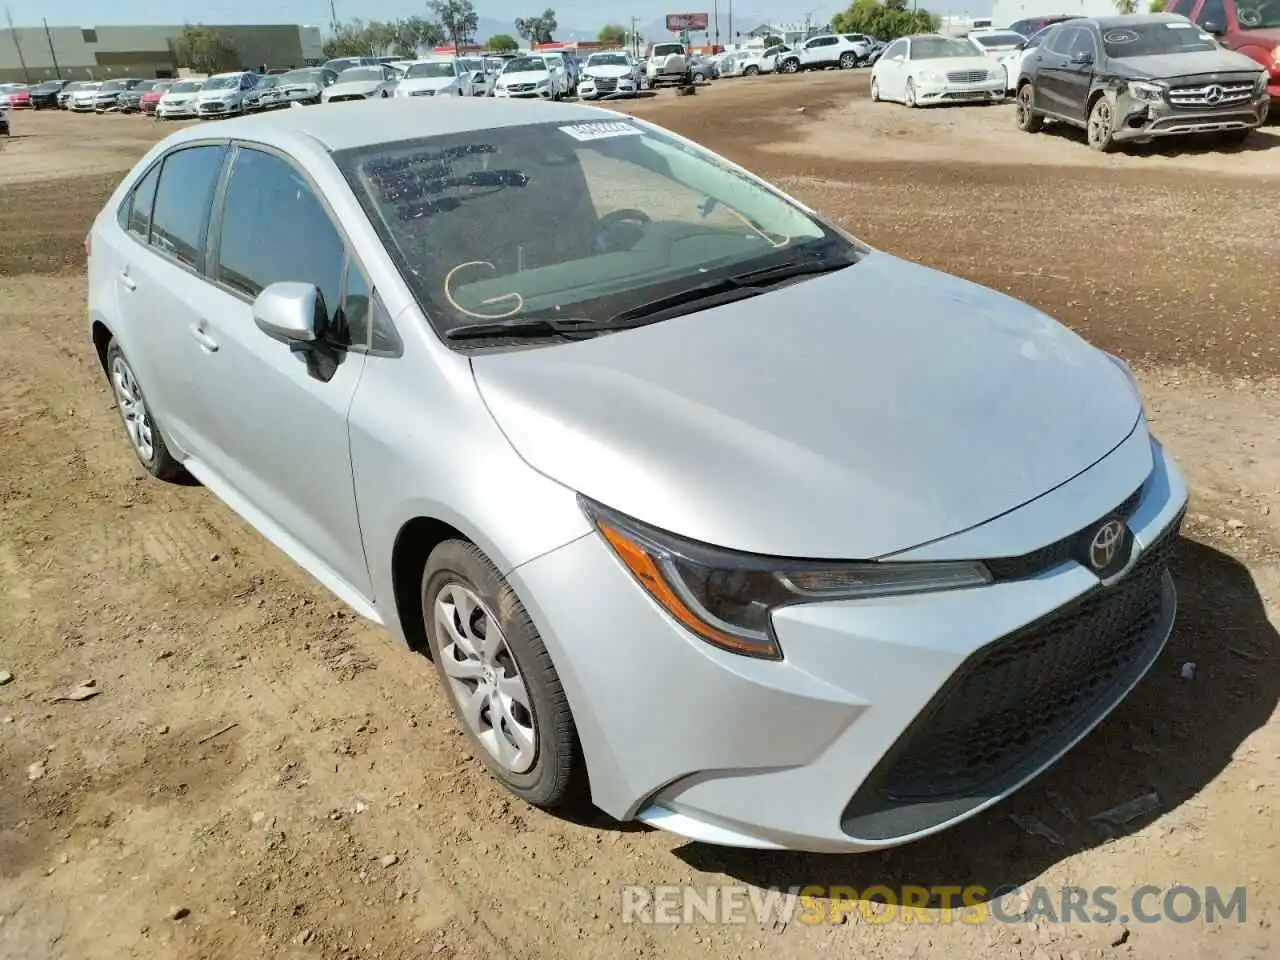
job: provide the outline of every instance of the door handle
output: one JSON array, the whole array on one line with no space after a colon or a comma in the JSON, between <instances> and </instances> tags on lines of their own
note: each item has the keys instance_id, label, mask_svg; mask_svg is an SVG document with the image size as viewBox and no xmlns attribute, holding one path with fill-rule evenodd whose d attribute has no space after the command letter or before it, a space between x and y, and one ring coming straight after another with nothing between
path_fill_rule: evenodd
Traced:
<instances>
[{"instance_id":1,"label":"door handle","mask_svg":"<svg viewBox=\"0 0 1280 960\"><path fill-rule=\"evenodd\" d=\"M192 336L200 345L203 350L210 353L215 352L219 349L219 344L205 332L203 328L196 324L192 324L189 329Z\"/></svg>"},{"instance_id":2,"label":"door handle","mask_svg":"<svg viewBox=\"0 0 1280 960\"><path fill-rule=\"evenodd\" d=\"M122 284L127 290L132 291L136 290L136 283L129 275L127 270L121 271L120 278Z\"/></svg>"}]
</instances>

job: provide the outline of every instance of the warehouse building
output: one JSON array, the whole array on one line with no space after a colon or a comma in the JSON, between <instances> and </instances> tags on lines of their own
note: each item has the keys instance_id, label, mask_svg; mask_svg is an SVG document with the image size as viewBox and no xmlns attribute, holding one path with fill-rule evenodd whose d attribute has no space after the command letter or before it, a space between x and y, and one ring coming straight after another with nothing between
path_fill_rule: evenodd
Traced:
<instances>
[{"instance_id":1,"label":"warehouse building","mask_svg":"<svg viewBox=\"0 0 1280 960\"><path fill-rule=\"evenodd\" d=\"M107 79L113 77L144 77L175 76L178 70L173 45L185 27L181 26L21 27L0 30L0 82L34 82L45 79ZM299 66L323 61L321 33L319 27L294 25L201 25L220 32L234 46L245 69L255 69L260 66Z\"/></svg>"}]
</instances>

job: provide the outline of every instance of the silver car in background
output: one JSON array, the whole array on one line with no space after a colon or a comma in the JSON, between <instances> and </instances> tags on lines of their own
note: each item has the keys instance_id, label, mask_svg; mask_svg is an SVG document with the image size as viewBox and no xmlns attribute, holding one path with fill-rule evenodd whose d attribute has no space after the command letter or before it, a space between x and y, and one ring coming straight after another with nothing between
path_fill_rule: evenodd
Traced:
<instances>
[{"instance_id":1,"label":"silver car in background","mask_svg":"<svg viewBox=\"0 0 1280 960\"><path fill-rule=\"evenodd\" d=\"M341 599L430 658L475 754L514 795L551 810L583 802L708 843L835 852L877 849L929 835L989 807L1052 764L1118 704L1158 657L1172 628L1176 597L1168 566L1188 496L1183 479L1151 432L1130 370L1034 308L1010 297L872 249L746 170L646 121L592 107L451 97L378 100L359 110L291 110L183 129L153 147L111 195L88 235L90 332L138 461L159 479L192 475Z\"/></svg>"},{"instance_id":2,"label":"silver car in background","mask_svg":"<svg viewBox=\"0 0 1280 960\"><path fill-rule=\"evenodd\" d=\"M260 102L266 105L276 106L311 105L320 104L323 92L335 83L338 77L338 73L323 67L309 67L290 71L282 75L279 82L271 93Z\"/></svg>"},{"instance_id":3,"label":"silver car in background","mask_svg":"<svg viewBox=\"0 0 1280 960\"><path fill-rule=\"evenodd\" d=\"M351 67L339 73L333 83L323 89L321 103L330 103L365 100L392 96L399 78L399 72L384 63L375 65Z\"/></svg>"}]
</instances>

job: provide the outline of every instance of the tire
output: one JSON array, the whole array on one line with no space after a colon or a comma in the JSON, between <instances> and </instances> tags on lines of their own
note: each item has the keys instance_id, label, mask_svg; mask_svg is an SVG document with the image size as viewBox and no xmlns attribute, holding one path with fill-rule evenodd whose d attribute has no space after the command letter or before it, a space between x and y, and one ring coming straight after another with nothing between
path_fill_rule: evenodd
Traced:
<instances>
[{"instance_id":1,"label":"tire","mask_svg":"<svg viewBox=\"0 0 1280 960\"><path fill-rule=\"evenodd\" d=\"M422 607L430 651L447 698L477 757L489 772L512 793L536 807L553 810L579 804L587 795L586 768L568 701L550 657L526 609L491 561L471 543L452 539L437 546L429 556L422 576ZM499 702L506 715L493 727L493 702L499 695L498 681L505 681ZM485 698L469 718L462 699L471 696L470 703ZM486 637L491 641L487 654L476 651ZM503 730L519 729L520 737L508 737ZM495 642L488 631L496 628L500 633Z\"/></svg>"},{"instance_id":2,"label":"tire","mask_svg":"<svg viewBox=\"0 0 1280 960\"><path fill-rule=\"evenodd\" d=\"M800 62L794 58L783 61L778 68L779 72L790 74L795 74L799 72Z\"/></svg>"},{"instance_id":3,"label":"tire","mask_svg":"<svg viewBox=\"0 0 1280 960\"><path fill-rule=\"evenodd\" d=\"M1015 122L1018 129L1028 133L1037 133L1043 128L1043 117L1036 113L1032 106L1034 102L1034 86L1030 83L1025 83L1018 90L1015 97Z\"/></svg>"},{"instance_id":4,"label":"tire","mask_svg":"<svg viewBox=\"0 0 1280 960\"><path fill-rule=\"evenodd\" d=\"M910 79L908 79L905 86L904 93L904 104L909 108L914 108L918 107L914 85L914 82Z\"/></svg>"},{"instance_id":5,"label":"tire","mask_svg":"<svg viewBox=\"0 0 1280 960\"><path fill-rule=\"evenodd\" d=\"M1114 147L1113 116L1111 103L1105 95L1098 97L1090 111L1087 126L1087 136L1089 147L1094 150L1101 153L1111 152Z\"/></svg>"},{"instance_id":6,"label":"tire","mask_svg":"<svg viewBox=\"0 0 1280 960\"><path fill-rule=\"evenodd\" d=\"M881 102L881 100L878 83L877 79L873 78L870 87L870 95L872 102Z\"/></svg>"},{"instance_id":7,"label":"tire","mask_svg":"<svg viewBox=\"0 0 1280 960\"><path fill-rule=\"evenodd\" d=\"M855 53L851 52L845 52L840 55L838 62L839 68L843 70L854 69L857 65L857 57Z\"/></svg>"},{"instance_id":8,"label":"tire","mask_svg":"<svg viewBox=\"0 0 1280 960\"><path fill-rule=\"evenodd\" d=\"M708 78L703 73L694 73L692 76L692 81L694 85L703 85L709 82Z\"/></svg>"},{"instance_id":9,"label":"tire","mask_svg":"<svg viewBox=\"0 0 1280 960\"><path fill-rule=\"evenodd\" d=\"M106 371L113 395L135 455L146 471L158 479L168 482L176 482L186 478L186 472L181 465L170 453L161 431L156 425L143 393L130 364L116 341L112 338L106 351Z\"/></svg>"},{"instance_id":10,"label":"tire","mask_svg":"<svg viewBox=\"0 0 1280 960\"><path fill-rule=\"evenodd\" d=\"M754 76L759 75L760 72L759 67L753 64L745 68L743 72L743 76Z\"/></svg>"}]
</instances>

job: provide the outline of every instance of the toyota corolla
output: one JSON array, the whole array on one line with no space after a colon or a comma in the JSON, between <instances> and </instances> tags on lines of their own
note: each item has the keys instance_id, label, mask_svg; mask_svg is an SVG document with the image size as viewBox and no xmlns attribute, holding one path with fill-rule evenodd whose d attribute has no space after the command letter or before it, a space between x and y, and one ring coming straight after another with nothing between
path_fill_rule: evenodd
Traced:
<instances>
[{"instance_id":1,"label":"toyota corolla","mask_svg":"<svg viewBox=\"0 0 1280 960\"><path fill-rule=\"evenodd\" d=\"M1130 370L1026 303L867 247L832 222L729 161L645 121L590 107L497 100L387 98L360 110L298 110L183 129L151 149L106 203L88 238L91 333L138 461L162 480L191 474L354 609L429 656L477 757L515 795L546 809L589 800L608 813L714 843L821 851L865 851L914 840L975 814L1026 783L1078 742L1120 702L1159 656L1174 622L1175 592L1168 565L1188 496L1175 465L1151 432Z\"/></svg>"}]
</instances>

